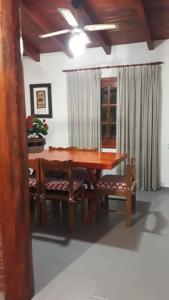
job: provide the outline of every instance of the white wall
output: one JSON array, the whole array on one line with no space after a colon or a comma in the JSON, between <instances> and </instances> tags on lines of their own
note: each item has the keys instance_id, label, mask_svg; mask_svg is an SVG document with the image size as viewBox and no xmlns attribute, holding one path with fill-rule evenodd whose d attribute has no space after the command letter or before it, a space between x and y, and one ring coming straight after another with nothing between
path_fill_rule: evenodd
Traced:
<instances>
[{"instance_id":1,"label":"white wall","mask_svg":"<svg viewBox=\"0 0 169 300\"><path fill-rule=\"evenodd\" d=\"M149 51L145 43L132 44L128 45L112 46L112 55L106 55L102 49L100 48L87 49L83 55L75 59L70 59L62 52L41 55L41 59L40 63L35 62L29 58L24 58L25 98L26 96L26 108L27 114L30 114L30 101L29 84L34 83L52 83L52 96L53 118L47 120L50 128L48 137L47 138L47 145L64 146L68 145L67 108L66 75L61 71L64 69L68 69L85 67L109 65L131 64L140 63L162 61L165 63L162 67L162 118L161 133L162 131L161 140L161 185L164 186L169 187L169 149L167 149L169 144L169 65L169 40L162 42L157 42L155 50ZM116 76L117 69L104 69L102 72L102 77L112 76Z\"/></svg>"}]
</instances>

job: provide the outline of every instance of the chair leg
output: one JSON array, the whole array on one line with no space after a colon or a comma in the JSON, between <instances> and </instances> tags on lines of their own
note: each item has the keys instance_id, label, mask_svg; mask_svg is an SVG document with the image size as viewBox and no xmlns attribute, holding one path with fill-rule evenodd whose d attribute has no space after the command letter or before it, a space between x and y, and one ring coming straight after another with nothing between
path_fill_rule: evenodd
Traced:
<instances>
[{"instance_id":1,"label":"chair leg","mask_svg":"<svg viewBox=\"0 0 169 300\"><path fill-rule=\"evenodd\" d=\"M68 203L64 201L61 201L61 206L62 210L61 208L62 212L61 214L62 218L62 221L65 223L67 223L68 213Z\"/></svg>"},{"instance_id":2,"label":"chair leg","mask_svg":"<svg viewBox=\"0 0 169 300\"><path fill-rule=\"evenodd\" d=\"M104 198L104 199L101 203L102 208L105 210L109 210L109 197L107 194Z\"/></svg>"},{"instance_id":3,"label":"chair leg","mask_svg":"<svg viewBox=\"0 0 169 300\"><path fill-rule=\"evenodd\" d=\"M41 202L41 223L42 227L46 227L47 225L47 219L46 204L46 199L43 199Z\"/></svg>"},{"instance_id":4,"label":"chair leg","mask_svg":"<svg viewBox=\"0 0 169 300\"><path fill-rule=\"evenodd\" d=\"M92 223L93 218L96 208L96 200L97 202L96 197L96 195L94 191L93 191L91 195L88 195L89 199L88 201L89 205L87 218L86 220L86 224L89 225Z\"/></svg>"},{"instance_id":5,"label":"chair leg","mask_svg":"<svg viewBox=\"0 0 169 300\"><path fill-rule=\"evenodd\" d=\"M97 194L96 205L96 221L99 221L100 219L100 213L102 202L102 196L98 195Z\"/></svg>"},{"instance_id":6,"label":"chair leg","mask_svg":"<svg viewBox=\"0 0 169 300\"><path fill-rule=\"evenodd\" d=\"M40 226L42 225L42 217L41 208L41 204L39 200L37 200L37 225Z\"/></svg>"},{"instance_id":7,"label":"chair leg","mask_svg":"<svg viewBox=\"0 0 169 300\"><path fill-rule=\"evenodd\" d=\"M83 188L81 200L81 218L83 222L85 219L85 189Z\"/></svg>"},{"instance_id":8,"label":"chair leg","mask_svg":"<svg viewBox=\"0 0 169 300\"><path fill-rule=\"evenodd\" d=\"M75 220L74 219L74 206L72 202L70 203L68 203L68 228L69 232L72 232L74 227Z\"/></svg>"},{"instance_id":9,"label":"chair leg","mask_svg":"<svg viewBox=\"0 0 169 300\"><path fill-rule=\"evenodd\" d=\"M87 184L87 189L90 190L91 190L92 186L92 184L90 180L88 180L86 184Z\"/></svg>"},{"instance_id":10,"label":"chair leg","mask_svg":"<svg viewBox=\"0 0 169 300\"><path fill-rule=\"evenodd\" d=\"M136 213L136 194L134 193L132 193L132 213Z\"/></svg>"},{"instance_id":11,"label":"chair leg","mask_svg":"<svg viewBox=\"0 0 169 300\"><path fill-rule=\"evenodd\" d=\"M30 207L31 213L34 213L35 209L36 201L34 198L34 196L30 196Z\"/></svg>"},{"instance_id":12,"label":"chair leg","mask_svg":"<svg viewBox=\"0 0 169 300\"><path fill-rule=\"evenodd\" d=\"M132 220L132 196L131 192L129 192L127 193L126 204L126 219L125 217L126 221L126 226L131 226Z\"/></svg>"},{"instance_id":13,"label":"chair leg","mask_svg":"<svg viewBox=\"0 0 169 300\"><path fill-rule=\"evenodd\" d=\"M52 210L53 214L58 215L56 214L60 214L60 205L59 201L54 202L56 201L52 201L51 206L52 206Z\"/></svg>"},{"instance_id":14,"label":"chair leg","mask_svg":"<svg viewBox=\"0 0 169 300\"><path fill-rule=\"evenodd\" d=\"M81 200L81 221L84 222L85 218L85 201L83 200Z\"/></svg>"}]
</instances>

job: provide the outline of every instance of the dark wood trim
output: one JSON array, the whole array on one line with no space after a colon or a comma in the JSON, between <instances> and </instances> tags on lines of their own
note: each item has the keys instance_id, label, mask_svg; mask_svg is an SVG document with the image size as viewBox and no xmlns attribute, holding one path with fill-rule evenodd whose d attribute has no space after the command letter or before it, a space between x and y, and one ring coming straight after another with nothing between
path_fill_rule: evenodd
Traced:
<instances>
[{"instance_id":1,"label":"dark wood trim","mask_svg":"<svg viewBox=\"0 0 169 300\"><path fill-rule=\"evenodd\" d=\"M79 25L83 25L83 26L87 24L89 25L91 24L98 23L87 4L86 1L81 1L80 4L80 8L79 6L78 12L82 15L86 22L86 24L82 23ZM95 36L99 44L103 49L107 55L110 55L111 53L111 43L106 37L105 32L104 34L96 31L95 34ZM92 33L88 32L87 31L87 35L89 35L92 41Z\"/></svg>"},{"instance_id":2,"label":"dark wood trim","mask_svg":"<svg viewBox=\"0 0 169 300\"><path fill-rule=\"evenodd\" d=\"M110 148L115 149L116 147L116 140L115 139L109 140L103 139L102 142L102 148Z\"/></svg>"},{"instance_id":3,"label":"dark wood trim","mask_svg":"<svg viewBox=\"0 0 169 300\"><path fill-rule=\"evenodd\" d=\"M154 48L154 44L151 34L149 26L147 20L143 4L143 1L141 0L137 0L137 8L139 19L140 19L143 30L144 30L145 38L146 39L149 50L153 50Z\"/></svg>"},{"instance_id":4,"label":"dark wood trim","mask_svg":"<svg viewBox=\"0 0 169 300\"><path fill-rule=\"evenodd\" d=\"M29 9L22 1L21 6L21 10L23 10L35 24L37 24L40 29L41 29L41 33L47 33L51 31L53 31L49 26L41 17L38 13L37 11L31 10L31 6L30 4ZM73 56L71 52L67 46L65 45L64 44L59 38L55 36L55 37L50 38L57 42L57 44L60 49L66 53L69 58L72 58ZM28 4L29 6L29 3Z\"/></svg>"},{"instance_id":5,"label":"dark wood trim","mask_svg":"<svg viewBox=\"0 0 169 300\"><path fill-rule=\"evenodd\" d=\"M36 49L35 48L25 37L23 37L24 43L24 55L31 57L34 61L39 62L40 62L40 52Z\"/></svg>"},{"instance_id":6,"label":"dark wood trim","mask_svg":"<svg viewBox=\"0 0 169 300\"><path fill-rule=\"evenodd\" d=\"M113 84L116 88L117 84L117 77L105 77L101 78L101 84L103 88L105 84L106 87L108 82L109 83L113 86Z\"/></svg>"},{"instance_id":7,"label":"dark wood trim","mask_svg":"<svg viewBox=\"0 0 169 300\"><path fill-rule=\"evenodd\" d=\"M40 62L40 54L32 51L33 50L29 50L31 49L26 47L24 49L24 56L28 56L34 60L34 61L39 62Z\"/></svg>"},{"instance_id":8,"label":"dark wood trim","mask_svg":"<svg viewBox=\"0 0 169 300\"><path fill-rule=\"evenodd\" d=\"M51 84L49 83L46 83L42 84L30 84L30 93L31 109L31 115L33 115L40 118L52 118L52 103L51 88ZM48 92L48 103L49 113L47 114L35 114L34 99L34 89L37 88L47 88Z\"/></svg>"},{"instance_id":9,"label":"dark wood trim","mask_svg":"<svg viewBox=\"0 0 169 300\"><path fill-rule=\"evenodd\" d=\"M30 209L28 183L27 141L26 136L25 111L24 88L20 48L20 29L19 6L20 1L16 0L0 0L1 13L0 40L0 68L1 72L0 81L0 109L1 113L0 124L1 139L0 156L0 175L1 179L0 190L0 218L2 233L3 256L5 276L5 300L31 300L34 290L33 278L32 257L31 231L30 224Z\"/></svg>"},{"instance_id":10,"label":"dark wood trim","mask_svg":"<svg viewBox=\"0 0 169 300\"><path fill-rule=\"evenodd\" d=\"M70 69L64 70L61 72L68 72L81 71L90 70L105 69L114 68L129 67L139 66L154 65L160 65L164 63L165 62L154 62L150 63L137 64L121 65L115 65L105 66L91 67L87 68L75 69Z\"/></svg>"}]
</instances>

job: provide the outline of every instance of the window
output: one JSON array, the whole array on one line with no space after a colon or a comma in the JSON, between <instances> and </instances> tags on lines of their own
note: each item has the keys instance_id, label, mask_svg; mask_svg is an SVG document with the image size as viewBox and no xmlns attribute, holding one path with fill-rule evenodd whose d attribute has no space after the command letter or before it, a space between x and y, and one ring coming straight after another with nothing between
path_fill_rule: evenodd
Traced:
<instances>
[{"instance_id":1,"label":"window","mask_svg":"<svg viewBox=\"0 0 169 300\"><path fill-rule=\"evenodd\" d=\"M101 79L101 125L102 143L102 147L107 148L116 148L116 117L117 97L117 78L113 77L109 77L111 78L105 78Z\"/></svg>"}]
</instances>

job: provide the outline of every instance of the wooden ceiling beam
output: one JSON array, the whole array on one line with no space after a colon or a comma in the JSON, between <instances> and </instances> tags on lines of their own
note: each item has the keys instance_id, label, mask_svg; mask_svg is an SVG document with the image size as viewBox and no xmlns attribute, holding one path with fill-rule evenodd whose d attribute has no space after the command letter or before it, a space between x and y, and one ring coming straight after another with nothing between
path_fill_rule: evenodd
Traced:
<instances>
[{"instance_id":1,"label":"wooden ceiling beam","mask_svg":"<svg viewBox=\"0 0 169 300\"><path fill-rule=\"evenodd\" d=\"M145 36L147 44L149 50L153 50L154 48L154 43L152 38L151 35L150 29L148 24L146 15L143 4L142 0L136 0L138 15L140 19Z\"/></svg>"},{"instance_id":2,"label":"wooden ceiling beam","mask_svg":"<svg viewBox=\"0 0 169 300\"><path fill-rule=\"evenodd\" d=\"M38 27L44 32L42 33L47 33L51 31L52 31L48 26L44 20L38 15L37 10L35 13L34 11L29 9L22 3L21 6L21 8L34 23L38 25ZM51 39L55 40L57 44L61 51L62 51L66 53L68 57L72 58L73 56L71 52L59 39L60 38L55 37L51 37Z\"/></svg>"},{"instance_id":3,"label":"wooden ceiling beam","mask_svg":"<svg viewBox=\"0 0 169 300\"><path fill-rule=\"evenodd\" d=\"M83 16L86 22L86 24L80 24L83 25L88 25L95 24L97 23L95 19L85 1L82 1L78 10L82 16ZM101 32L97 31L94 32L94 33L98 42L98 43L104 50L107 55L110 55L111 53L111 44L106 38L104 33L104 37ZM91 36L90 32L87 32L88 35Z\"/></svg>"},{"instance_id":4,"label":"wooden ceiling beam","mask_svg":"<svg viewBox=\"0 0 169 300\"><path fill-rule=\"evenodd\" d=\"M27 39L28 38L23 37L24 53L24 55L26 55L32 58L34 61L39 62L40 62L40 54L38 50L36 49L35 48Z\"/></svg>"}]
</instances>

